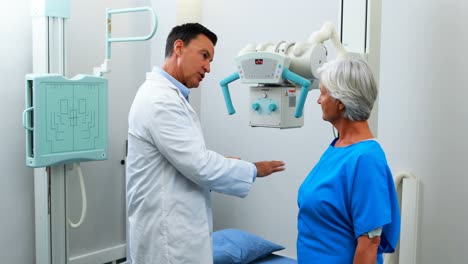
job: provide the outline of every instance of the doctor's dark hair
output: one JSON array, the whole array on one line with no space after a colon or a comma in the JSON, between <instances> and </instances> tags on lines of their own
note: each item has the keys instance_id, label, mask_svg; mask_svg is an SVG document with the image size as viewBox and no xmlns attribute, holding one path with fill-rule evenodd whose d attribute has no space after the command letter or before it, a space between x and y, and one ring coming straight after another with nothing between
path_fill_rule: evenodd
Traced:
<instances>
[{"instance_id":1,"label":"doctor's dark hair","mask_svg":"<svg viewBox=\"0 0 468 264\"><path fill-rule=\"evenodd\" d=\"M320 81L324 87L330 94L334 98L340 101L344 104L345 108L343 115L349 120L354 121L364 121L369 118L378 93L377 86L370 67L367 62L360 58L352 57L347 57L329 62L318 69L318 73Z\"/></svg>"},{"instance_id":2,"label":"doctor's dark hair","mask_svg":"<svg viewBox=\"0 0 468 264\"><path fill-rule=\"evenodd\" d=\"M184 45L188 45L192 39L196 38L200 34L204 34L215 46L217 41L217 36L212 32L208 29L202 25L198 23L187 23L174 27L169 34L166 41L165 57L167 58L171 56L173 52L173 46L175 41L179 39L183 41Z\"/></svg>"}]
</instances>

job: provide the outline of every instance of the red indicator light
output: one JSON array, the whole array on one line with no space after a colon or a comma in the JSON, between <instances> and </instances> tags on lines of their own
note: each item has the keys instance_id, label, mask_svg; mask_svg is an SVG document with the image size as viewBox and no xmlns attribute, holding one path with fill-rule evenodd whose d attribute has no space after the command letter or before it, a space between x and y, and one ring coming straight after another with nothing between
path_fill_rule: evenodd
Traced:
<instances>
[{"instance_id":1,"label":"red indicator light","mask_svg":"<svg viewBox=\"0 0 468 264\"><path fill-rule=\"evenodd\" d=\"M263 65L263 59L255 59L255 65Z\"/></svg>"}]
</instances>

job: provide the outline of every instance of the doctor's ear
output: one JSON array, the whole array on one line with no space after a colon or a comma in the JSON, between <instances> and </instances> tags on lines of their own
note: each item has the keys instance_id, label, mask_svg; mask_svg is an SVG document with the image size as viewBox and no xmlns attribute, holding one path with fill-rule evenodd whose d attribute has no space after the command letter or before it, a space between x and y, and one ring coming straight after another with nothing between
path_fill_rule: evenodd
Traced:
<instances>
[{"instance_id":1,"label":"doctor's ear","mask_svg":"<svg viewBox=\"0 0 468 264\"><path fill-rule=\"evenodd\" d=\"M184 46L184 42L180 39L178 39L174 42L173 47L173 53L177 55L178 56L180 56L182 53Z\"/></svg>"}]
</instances>

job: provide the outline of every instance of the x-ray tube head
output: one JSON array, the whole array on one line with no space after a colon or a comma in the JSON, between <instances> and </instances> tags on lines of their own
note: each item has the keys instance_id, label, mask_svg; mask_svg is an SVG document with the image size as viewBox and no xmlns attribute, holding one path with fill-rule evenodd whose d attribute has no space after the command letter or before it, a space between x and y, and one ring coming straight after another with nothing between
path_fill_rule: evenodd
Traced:
<instances>
[{"instance_id":1,"label":"x-ray tube head","mask_svg":"<svg viewBox=\"0 0 468 264\"><path fill-rule=\"evenodd\" d=\"M338 57L344 56L347 52L340 43L334 26L330 23L325 23L321 30L313 33L305 42L293 42L281 41L277 43L247 44L239 53L236 59L237 67L237 72L220 82L229 114L235 113L228 89L228 84L238 79L250 86L250 125L267 127L286 128L299 127L303 126L303 110L309 89L318 88L318 77L317 70L327 62L328 51L322 43L330 39L337 52Z\"/></svg>"},{"instance_id":2,"label":"x-ray tube head","mask_svg":"<svg viewBox=\"0 0 468 264\"><path fill-rule=\"evenodd\" d=\"M316 70L327 61L327 51L324 45L320 43L302 42L296 42L298 43L282 41L276 44L272 43L261 44L257 45L253 44L249 44L239 52L239 57L248 53L255 52L264 52L283 55L291 61L289 68L292 71L307 79L317 79L317 74Z\"/></svg>"}]
</instances>

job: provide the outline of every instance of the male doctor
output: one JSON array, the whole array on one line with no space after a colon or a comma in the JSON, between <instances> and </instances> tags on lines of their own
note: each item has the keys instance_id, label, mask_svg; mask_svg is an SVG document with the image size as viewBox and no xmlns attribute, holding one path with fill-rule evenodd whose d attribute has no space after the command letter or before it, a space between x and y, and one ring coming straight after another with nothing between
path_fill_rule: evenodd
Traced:
<instances>
[{"instance_id":1,"label":"male doctor","mask_svg":"<svg viewBox=\"0 0 468 264\"><path fill-rule=\"evenodd\" d=\"M280 161L265 161L253 163L233 158L227 158L206 148L198 116L188 102L189 89L198 87L206 73L210 73L210 64L213 59L217 36L199 23L189 23L174 27L167 38L165 54L166 58L162 68L156 68L147 75L147 79L139 89L133 102L129 115L127 170L127 196L129 259L131 264L156 264L183 263L206 264L212 263L212 218L210 204L210 190L240 197L246 197L256 177L261 177L284 170L284 163Z\"/></svg>"}]
</instances>

